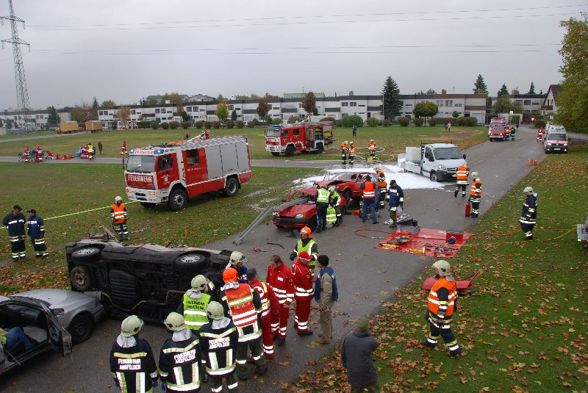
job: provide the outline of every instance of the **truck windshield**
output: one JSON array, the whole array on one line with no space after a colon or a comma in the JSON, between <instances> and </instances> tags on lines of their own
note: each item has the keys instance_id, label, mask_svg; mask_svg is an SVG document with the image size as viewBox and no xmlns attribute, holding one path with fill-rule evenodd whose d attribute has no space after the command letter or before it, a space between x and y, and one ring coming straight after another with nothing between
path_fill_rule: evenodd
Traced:
<instances>
[{"instance_id":1,"label":"truck windshield","mask_svg":"<svg viewBox=\"0 0 588 393\"><path fill-rule=\"evenodd\" d=\"M266 130L266 137L271 137L276 138L280 137L280 130L279 128L269 127Z\"/></svg>"},{"instance_id":2,"label":"truck windshield","mask_svg":"<svg viewBox=\"0 0 588 393\"><path fill-rule=\"evenodd\" d=\"M438 148L434 149L434 155L437 160L441 160L460 159L463 157L462 153L455 147L448 147L444 148Z\"/></svg>"},{"instance_id":3,"label":"truck windshield","mask_svg":"<svg viewBox=\"0 0 588 393\"><path fill-rule=\"evenodd\" d=\"M153 172L155 167L155 156L139 155L131 155L128 160L127 167L127 171L132 172L139 172L146 173Z\"/></svg>"}]
</instances>

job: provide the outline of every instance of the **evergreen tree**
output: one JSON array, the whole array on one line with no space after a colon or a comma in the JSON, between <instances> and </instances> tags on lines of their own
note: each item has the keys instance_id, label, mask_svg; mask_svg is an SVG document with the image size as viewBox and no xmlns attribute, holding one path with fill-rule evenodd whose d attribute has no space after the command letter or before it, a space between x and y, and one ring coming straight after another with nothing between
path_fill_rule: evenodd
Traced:
<instances>
[{"instance_id":1,"label":"evergreen tree","mask_svg":"<svg viewBox=\"0 0 588 393\"><path fill-rule=\"evenodd\" d=\"M475 94L482 94L487 93L487 87L485 82L484 79L481 74L479 74L475 82L473 90Z\"/></svg>"},{"instance_id":2,"label":"evergreen tree","mask_svg":"<svg viewBox=\"0 0 588 393\"><path fill-rule=\"evenodd\" d=\"M96 97L94 97L90 116L91 116L91 120L98 120L98 109L99 105L97 101Z\"/></svg>"},{"instance_id":3,"label":"evergreen tree","mask_svg":"<svg viewBox=\"0 0 588 393\"><path fill-rule=\"evenodd\" d=\"M505 97L509 97L510 95L507 88L505 84L504 83L499 91L498 90L497 96L498 98Z\"/></svg>"},{"instance_id":4,"label":"evergreen tree","mask_svg":"<svg viewBox=\"0 0 588 393\"><path fill-rule=\"evenodd\" d=\"M54 106L49 106L51 107L47 108L49 112L47 121L47 125L51 127L54 127L58 125L59 121L58 117L57 112Z\"/></svg>"},{"instance_id":5,"label":"evergreen tree","mask_svg":"<svg viewBox=\"0 0 588 393\"><path fill-rule=\"evenodd\" d=\"M532 81L531 83L528 94L534 94L532 95L536 94L535 89L534 83Z\"/></svg>"},{"instance_id":6,"label":"evergreen tree","mask_svg":"<svg viewBox=\"0 0 588 393\"><path fill-rule=\"evenodd\" d=\"M397 116L399 117L402 106L402 102L399 97L399 88L396 82L389 75L385 82L384 87L382 91L383 99L383 115L386 120L391 120Z\"/></svg>"}]
</instances>

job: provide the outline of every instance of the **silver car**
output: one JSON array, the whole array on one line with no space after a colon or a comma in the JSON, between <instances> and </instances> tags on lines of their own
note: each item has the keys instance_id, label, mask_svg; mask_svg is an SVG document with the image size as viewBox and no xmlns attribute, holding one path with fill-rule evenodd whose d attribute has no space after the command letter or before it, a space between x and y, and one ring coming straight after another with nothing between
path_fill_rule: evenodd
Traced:
<instances>
[{"instance_id":1,"label":"silver car","mask_svg":"<svg viewBox=\"0 0 588 393\"><path fill-rule=\"evenodd\" d=\"M20 333L24 333L33 347L25 349L24 344L18 343L11 348L0 346L0 375L43 352L52 349L64 355L71 353L72 343L76 344L87 340L91 335L95 325L103 315L104 310L97 297L77 292L59 289L39 289L7 296L0 296L0 328L7 332L14 328Z\"/></svg>"}]
</instances>

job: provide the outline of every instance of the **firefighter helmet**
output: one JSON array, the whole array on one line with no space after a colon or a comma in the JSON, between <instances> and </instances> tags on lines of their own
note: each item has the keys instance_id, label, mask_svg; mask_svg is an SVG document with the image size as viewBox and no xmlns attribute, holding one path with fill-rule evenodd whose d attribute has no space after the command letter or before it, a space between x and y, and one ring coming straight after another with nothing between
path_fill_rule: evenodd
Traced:
<instances>
[{"instance_id":1,"label":"firefighter helmet","mask_svg":"<svg viewBox=\"0 0 588 393\"><path fill-rule=\"evenodd\" d=\"M139 333L143 326L143 322L140 318L135 315L131 315L123 320L121 324L121 333L123 336L130 337L135 335Z\"/></svg>"},{"instance_id":2,"label":"firefighter helmet","mask_svg":"<svg viewBox=\"0 0 588 393\"><path fill-rule=\"evenodd\" d=\"M116 196L114 200L116 202L114 203L122 202L122 197L120 196Z\"/></svg>"},{"instance_id":3,"label":"firefighter helmet","mask_svg":"<svg viewBox=\"0 0 588 393\"><path fill-rule=\"evenodd\" d=\"M307 238L311 238L312 234L312 230L308 226L304 226L300 231L300 235L306 234L309 237Z\"/></svg>"},{"instance_id":4,"label":"firefighter helmet","mask_svg":"<svg viewBox=\"0 0 588 393\"><path fill-rule=\"evenodd\" d=\"M370 141L368 142L373 143L374 141L374 139L370 139Z\"/></svg>"},{"instance_id":5,"label":"firefighter helmet","mask_svg":"<svg viewBox=\"0 0 588 393\"><path fill-rule=\"evenodd\" d=\"M344 141L343 144L346 145L348 144L348 141Z\"/></svg>"},{"instance_id":6,"label":"firefighter helmet","mask_svg":"<svg viewBox=\"0 0 588 393\"><path fill-rule=\"evenodd\" d=\"M180 314L176 312L171 312L167 317L164 322L164 323L168 330L176 332L186 329L184 317Z\"/></svg>"},{"instance_id":7,"label":"firefighter helmet","mask_svg":"<svg viewBox=\"0 0 588 393\"><path fill-rule=\"evenodd\" d=\"M350 141L350 145L353 145L355 143L352 141Z\"/></svg>"},{"instance_id":8,"label":"firefighter helmet","mask_svg":"<svg viewBox=\"0 0 588 393\"><path fill-rule=\"evenodd\" d=\"M207 315L210 319L217 320L221 319L225 317L224 312L223 306L218 302L214 301L212 301L208 304L207 309Z\"/></svg>"},{"instance_id":9,"label":"firefighter helmet","mask_svg":"<svg viewBox=\"0 0 588 393\"><path fill-rule=\"evenodd\" d=\"M437 271L440 276L446 276L450 274L449 272L451 267L450 266L449 262L445 260L438 260L432 265Z\"/></svg>"},{"instance_id":10,"label":"firefighter helmet","mask_svg":"<svg viewBox=\"0 0 588 393\"><path fill-rule=\"evenodd\" d=\"M526 194L532 194L534 191L532 187L528 186L526 187L525 187L523 191L525 195Z\"/></svg>"},{"instance_id":11,"label":"firefighter helmet","mask_svg":"<svg viewBox=\"0 0 588 393\"><path fill-rule=\"evenodd\" d=\"M474 172L476 171L472 172L472 174L471 174L473 178L478 178L479 176L478 172Z\"/></svg>"},{"instance_id":12,"label":"firefighter helmet","mask_svg":"<svg viewBox=\"0 0 588 393\"><path fill-rule=\"evenodd\" d=\"M246 259L242 253L238 251L233 251L230 256L230 262L233 266L241 262L241 263L245 263L246 261Z\"/></svg>"},{"instance_id":13,"label":"firefighter helmet","mask_svg":"<svg viewBox=\"0 0 588 393\"><path fill-rule=\"evenodd\" d=\"M191 288L198 291L204 292L207 288L208 280L204 275L196 275L191 281Z\"/></svg>"},{"instance_id":14,"label":"firefighter helmet","mask_svg":"<svg viewBox=\"0 0 588 393\"><path fill-rule=\"evenodd\" d=\"M236 282L237 280L237 270L233 268L228 268L223 271L223 280L225 283L232 282Z\"/></svg>"},{"instance_id":15,"label":"firefighter helmet","mask_svg":"<svg viewBox=\"0 0 588 393\"><path fill-rule=\"evenodd\" d=\"M334 192L336 189L335 185L330 185L328 189L330 192Z\"/></svg>"}]
</instances>

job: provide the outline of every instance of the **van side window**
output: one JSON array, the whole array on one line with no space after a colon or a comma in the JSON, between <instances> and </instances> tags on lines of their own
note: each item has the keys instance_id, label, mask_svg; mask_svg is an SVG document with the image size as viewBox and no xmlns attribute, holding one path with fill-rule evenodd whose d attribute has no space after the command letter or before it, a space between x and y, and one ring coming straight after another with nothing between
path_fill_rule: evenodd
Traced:
<instances>
[{"instance_id":1,"label":"van side window","mask_svg":"<svg viewBox=\"0 0 588 393\"><path fill-rule=\"evenodd\" d=\"M429 160L432 160L433 159L433 155L431 150L428 146L425 150L425 158Z\"/></svg>"},{"instance_id":2,"label":"van side window","mask_svg":"<svg viewBox=\"0 0 588 393\"><path fill-rule=\"evenodd\" d=\"M158 165L158 170L166 170L172 168L173 164L173 161L171 156L167 155L168 156L163 156L159 158Z\"/></svg>"},{"instance_id":3,"label":"van side window","mask_svg":"<svg viewBox=\"0 0 588 393\"><path fill-rule=\"evenodd\" d=\"M199 161L198 150L196 149L194 150L190 150L186 151L187 163L190 166L194 166L199 165Z\"/></svg>"}]
</instances>

